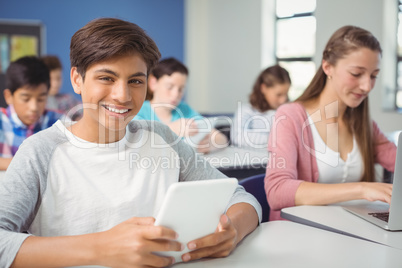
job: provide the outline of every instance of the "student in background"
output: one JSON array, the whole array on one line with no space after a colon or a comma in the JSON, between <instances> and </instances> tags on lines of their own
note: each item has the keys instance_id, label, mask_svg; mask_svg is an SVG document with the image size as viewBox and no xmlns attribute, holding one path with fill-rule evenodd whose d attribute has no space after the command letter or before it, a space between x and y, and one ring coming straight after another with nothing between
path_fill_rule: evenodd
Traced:
<instances>
[{"instance_id":1,"label":"student in background","mask_svg":"<svg viewBox=\"0 0 402 268\"><path fill-rule=\"evenodd\" d=\"M71 80L75 93L81 95L84 106L83 117L77 122L57 122L50 128L28 138L17 153L0 185L0 267L62 267L94 265L110 267L166 267L173 263L172 257L165 257L152 253L162 251L180 251L184 246L177 241L175 230L160 226L154 226L154 217L161 207L168 188L172 184L185 181L223 178L222 174L201 157L186 143L180 140L176 143L176 135L165 125L155 122L132 120L141 107L146 95L148 73L159 60L160 53L154 41L138 26L129 22L112 18L100 18L90 22L72 36L70 48L71 70ZM254 197L238 186L229 203L226 214L221 217L215 233L190 242L187 246L194 251L182 255L183 262L205 257L226 257L245 236L256 228L261 217L261 208ZM144 163L158 163L151 167Z\"/></svg>"},{"instance_id":2,"label":"student in background","mask_svg":"<svg viewBox=\"0 0 402 268\"><path fill-rule=\"evenodd\" d=\"M249 103L243 104L239 106L235 114L231 131L231 141L234 146L245 147L266 148L270 131L275 118L274 116L277 108L284 103L288 101L288 92L291 84L291 80L289 74L285 69L278 65L274 65L265 69L260 73L255 82L249 98Z\"/></svg>"},{"instance_id":3,"label":"student in background","mask_svg":"<svg viewBox=\"0 0 402 268\"><path fill-rule=\"evenodd\" d=\"M136 119L153 120L161 122L169 126L171 130L181 137L185 137L192 144L191 136L194 136L208 128L208 132L199 143L195 144L198 152L207 153L214 150L228 146L228 141L225 135L208 124L207 119L203 118L199 113L192 109L189 105L182 101L188 76L188 70L186 66L174 58L168 58L161 61L153 70L149 77L147 98L150 100L145 101L141 109L135 118ZM204 129L200 130L200 125Z\"/></svg>"},{"instance_id":4,"label":"student in background","mask_svg":"<svg viewBox=\"0 0 402 268\"><path fill-rule=\"evenodd\" d=\"M52 111L48 111L45 109L49 88L49 72L45 64L39 58L32 56L25 56L11 63L6 72L6 88L3 92L8 108L1 108L0 119L0 170L6 170L19 147L25 139L35 133L52 126L62 115Z\"/></svg>"},{"instance_id":5,"label":"student in background","mask_svg":"<svg viewBox=\"0 0 402 268\"><path fill-rule=\"evenodd\" d=\"M78 100L71 94L63 94L59 92L61 88L63 79L62 74L62 66L60 61L58 57L53 55L47 55L42 57L42 59L47 66L50 72L50 88L48 96L47 104L46 108L59 111L61 113L66 114L74 120L77 120L82 114L82 110L79 106L82 102ZM77 112L73 111L77 110Z\"/></svg>"},{"instance_id":6,"label":"student in background","mask_svg":"<svg viewBox=\"0 0 402 268\"><path fill-rule=\"evenodd\" d=\"M374 163L380 163L386 170L393 171L396 157L396 146L385 137L376 124L370 117L368 95L374 87L376 79L380 72L381 48L377 39L369 31L353 26L344 26L336 31L329 40L323 52L322 64L304 93L293 103L281 105L275 116L282 119L273 127L268 146L272 161L266 172L265 189L271 209L270 220L280 219L280 209L300 205L322 205L357 199L377 200L390 203L391 198L392 184L373 182L376 176L374 168Z\"/></svg>"}]
</instances>

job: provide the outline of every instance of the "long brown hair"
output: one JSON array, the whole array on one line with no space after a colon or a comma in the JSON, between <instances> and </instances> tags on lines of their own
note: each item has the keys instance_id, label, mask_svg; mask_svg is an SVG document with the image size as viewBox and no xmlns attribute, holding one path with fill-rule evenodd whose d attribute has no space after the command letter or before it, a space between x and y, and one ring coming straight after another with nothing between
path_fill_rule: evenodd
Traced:
<instances>
[{"instance_id":1,"label":"long brown hair","mask_svg":"<svg viewBox=\"0 0 402 268\"><path fill-rule=\"evenodd\" d=\"M274 65L263 70L259 75L254 83L252 92L249 97L249 101L252 106L262 112L272 109L267 101L261 91L261 85L264 84L268 87L272 87L278 84L283 84L287 83L291 84L291 80L288 71L282 67L278 65Z\"/></svg>"},{"instance_id":2,"label":"long brown hair","mask_svg":"<svg viewBox=\"0 0 402 268\"><path fill-rule=\"evenodd\" d=\"M379 41L367 30L354 26L344 26L336 31L329 40L323 52L322 59L335 66L338 61L353 52L361 48L367 48L373 51L378 51L381 55L382 51ZM369 101L367 96L358 107L354 108L347 107L343 119L349 126L354 135L359 135L357 141L364 163L364 172L361 181L372 181L375 179L374 162L374 143L372 135L372 124L369 112ZM326 85L327 77L323 70L321 65L305 91L296 101L303 102L318 98Z\"/></svg>"}]
</instances>

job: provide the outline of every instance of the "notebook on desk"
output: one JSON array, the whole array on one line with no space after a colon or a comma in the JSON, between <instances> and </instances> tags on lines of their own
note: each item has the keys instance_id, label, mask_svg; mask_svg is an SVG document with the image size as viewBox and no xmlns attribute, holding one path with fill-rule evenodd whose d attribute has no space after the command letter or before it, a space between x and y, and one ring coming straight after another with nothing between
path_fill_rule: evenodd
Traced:
<instances>
[{"instance_id":1,"label":"notebook on desk","mask_svg":"<svg viewBox=\"0 0 402 268\"><path fill-rule=\"evenodd\" d=\"M392 194L391 201L391 206L386 203L378 202L374 202L370 204L366 205L357 205L343 206L344 209L362 218L387 230L392 231L402 231L402 132L398 135L397 153L395 163L395 169L394 174Z\"/></svg>"}]
</instances>

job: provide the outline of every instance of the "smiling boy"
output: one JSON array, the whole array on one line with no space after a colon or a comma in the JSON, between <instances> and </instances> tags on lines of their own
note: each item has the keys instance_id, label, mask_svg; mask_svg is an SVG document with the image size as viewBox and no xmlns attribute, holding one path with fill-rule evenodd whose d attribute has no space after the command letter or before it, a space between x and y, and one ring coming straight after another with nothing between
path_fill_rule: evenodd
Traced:
<instances>
[{"instance_id":1,"label":"smiling boy","mask_svg":"<svg viewBox=\"0 0 402 268\"><path fill-rule=\"evenodd\" d=\"M0 267L56 267L92 265L115 267L163 267L173 264L173 258L154 255L155 251L180 251L184 246L177 242L175 231L161 226L154 226L154 217L161 206L168 187L176 182L225 177L197 155L194 150L176 136L168 127L146 121L130 121L140 109L146 95L147 77L153 66L158 62L160 54L156 45L141 28L131 22L110 18L102 18L90 22L73 35L70 46L71 80L75 92L81 95L84 107L83 116L77 123L59 121L50 128L31 137L22 145L11 164L5 177L0 183ZM227 256L245 236L256 228L261 217L261 209L257 201L239 185L228 205L227 213L222 217L215 233L191 242L186 246L195 250L182 256L183 261L187 261L208 256L217 257ZM169 159L169 165L157 169L130 164L132 154L140 155L142 159Z\"/></svg>"},{"instance_id":2,"label":"smiling boy","mask_svg":"<svg viewBox=\"0 0 402 268\"><path fill-rule=\"evenodd\" d=\"M44 63L39 58L32 56L25 56L11 63L6 72L6 88L3 93L8 106L7 108L1 108L0 115L0 170L6 170L22 142L28 137L39 131L47 128L54 124L62 115L53 111L45 110L50 83L49 71Z\"/></svg>"}]
</instances>

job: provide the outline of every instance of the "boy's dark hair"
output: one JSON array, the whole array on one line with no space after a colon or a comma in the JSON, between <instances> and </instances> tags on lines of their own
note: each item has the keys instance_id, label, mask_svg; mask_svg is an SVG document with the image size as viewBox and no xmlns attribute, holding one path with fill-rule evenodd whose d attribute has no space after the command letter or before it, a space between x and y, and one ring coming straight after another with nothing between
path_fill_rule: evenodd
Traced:
<instances>
[{"instance_id":1,"label":"boy's dark hair","mask_svg":"<svg viewBox=\"0 0 402 268\"><path fill-rule=\"evenodd\" d=\"M166 75L170 76L171 75L176 72L183 74L187 76L188 76L189 72L187 67L182 63L176 59L171 57L172 58L167 58L160 61L157 66L153 69L152 74L153 75L158 79L163 76Z\"/></svg>"},{"instance_id":2,"label":"boy's dark hair","mask_svg":"<svg viewBox=\"0 0 402 268\"><path fill-rule=\"evenodd\" d=\"M6 88L10 90L12 95L18 89L28 85L28 88L33 87L39 86L41 84L46 84L48 90L50 87L50 79L49 70L45 64L42 60L35 56L26 56L18 59L10 64L6 72Z\"/></svg>"},{"instance_id":3,"label":"boy's dark hair","mask_svg":"<svg viewBox=\"0 0 402 268\"><path fill-rule=\"evenodd\" d=\"M91 21L75 33L71 38L70 51L70 55L71 67L76 67L79 74L85 79L85 73L90 66L96 63L107 60L116 56L122 56L133 53L139 53L146 63L149 73L158 62L161 55L157 46L153 40L146 34L144 30L134 23L114 18L100 18Z\"/></svg>"},{"instance_id":4,"label":"boy's dark hair","mask_svg":"<svg viewBox=\"0 0 402 268\"><path fill-rule=\"evenodd\" d=\"M47 55L40 58L43 60L43 61L47 66L50 72L51 71L61 69L62 69L62 65L58 57L53 55Z\"/></svg>"}]
</instances>

